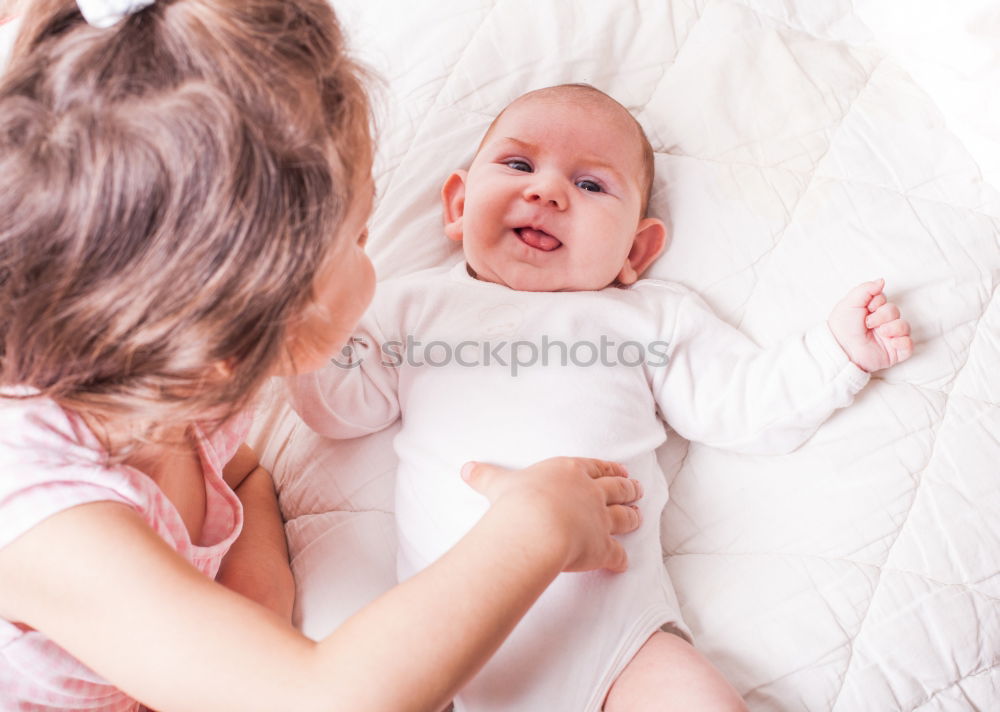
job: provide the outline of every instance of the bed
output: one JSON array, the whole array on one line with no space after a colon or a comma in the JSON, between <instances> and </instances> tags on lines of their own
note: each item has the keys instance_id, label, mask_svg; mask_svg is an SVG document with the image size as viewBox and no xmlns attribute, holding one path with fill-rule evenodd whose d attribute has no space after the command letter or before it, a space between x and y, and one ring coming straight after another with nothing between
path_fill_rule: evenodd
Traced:
<instances>
[{"instance_id":1,"label":"bed","mask_svg":"<svg viewBox=\"0 0 1000 712\"><path fill-rule=\"evenodd\" d=\"M916 352L910 361L877 375L848 409L837 412L799 451L780 457L736 455L671 436L659 453L672 495L662 520L664 560L699 648L723 670L755 712L943 712L1000 709L1000 171L1000 8L987 1L803 0L461 0L408 4L397 0L335 0L356 52L374 71L379 147L375 171L378 193L369 246L380 280L456 261L459 254L441 232L438 189L450 170L467 165L487 123L509 101L526 90L563 82L588 82L610 93L635 113L656 149L656 178L650 212L668 222L671 244L648 274L696 289L719 315L765 346L822 318L850 285L880 276L912 325ZM262 404L251 440L278 482L298 589L294 622L318 638L394 583L393 428L355 441L329 441L312 434L285 405L279 388Z\"/></svg>"}]
</instances>

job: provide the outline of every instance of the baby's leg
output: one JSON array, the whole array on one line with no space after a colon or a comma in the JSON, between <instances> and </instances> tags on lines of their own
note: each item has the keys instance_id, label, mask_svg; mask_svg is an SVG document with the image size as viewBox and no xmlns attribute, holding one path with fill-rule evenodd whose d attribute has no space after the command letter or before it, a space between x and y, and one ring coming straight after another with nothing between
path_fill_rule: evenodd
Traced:
<instances>
[{"instance_id":1,"label":"baby's leg","mask_svg":"<svg viewBox=\"0 0 1000 712\"><path fill-rule=\"evenodd\" d=\"M691 645L679 636L663 632L654 633L627 665L610 689L603 708L605 712L661 712L697 710L701 712L746 712L747 708L741 697L715 667Z\"/></svg>"}]
</instances>

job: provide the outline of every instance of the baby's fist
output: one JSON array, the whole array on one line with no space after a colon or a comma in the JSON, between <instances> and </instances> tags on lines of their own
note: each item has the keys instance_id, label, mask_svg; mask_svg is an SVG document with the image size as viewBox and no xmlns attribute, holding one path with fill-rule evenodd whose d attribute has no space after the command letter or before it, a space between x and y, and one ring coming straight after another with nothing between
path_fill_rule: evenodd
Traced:
<instances>
[{"instance_id":1,"label":"baby's fist","mask_svg":"<svg viewBox=\"0 0 1000 712\"><path fill-rule=\"evenodd\" d=\"M889 367L905 360L912 355L912 344L909 324L901 318L898 307L883 295L884 279L861 284L854 288L835 306L828 319L829 328L852 362L865 371L873 372Z\"/></svg>"}]
</instances>

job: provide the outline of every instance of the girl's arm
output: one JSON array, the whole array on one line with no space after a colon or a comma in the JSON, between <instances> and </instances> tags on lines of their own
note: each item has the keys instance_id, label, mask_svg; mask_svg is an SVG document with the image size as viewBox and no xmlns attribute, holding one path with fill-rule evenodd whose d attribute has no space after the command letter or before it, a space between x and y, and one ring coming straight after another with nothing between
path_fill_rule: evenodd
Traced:
<instances>
[{"instance_id":1,"label":"girl's arm","mask_svg":"<svg viewBox=\"0 0 1000 712\"><path fill-rule=\"evenodd\" d=\"M620 476L620 468L596 461L558 459L512 473L485 466L470 468L469 481L492 501L492 506L473 530L434 565L377 599L319 644L306 639L279 616L201 575L149 529L138 514L122 504L106 502L79 505L44 520L0 551L0 616L37 628L129 694L161 712L200 710L251 712L341 710L401 712L440 709L492 653L559 570L624 569L624 552L610 534L628 532L639 526L636 510L620 505L638 498L637 484Z\"/></svg>"},{"instance_id":2,"label":"girl's arm","mask_svg":"<svg viewBox=\"0 0 1000 712\"><path fill-rule=\"evenodd\" d=\"M271 474L259 465L257 456L248 445L243 444L225 468L223 474L227 483L235 492L243 505L244 521L242 532L224 559L216 579L219 583L274 611L284 619L290 621L294 602L295 583L290 569L286 537Z\"/></svg>"}]
</instances>

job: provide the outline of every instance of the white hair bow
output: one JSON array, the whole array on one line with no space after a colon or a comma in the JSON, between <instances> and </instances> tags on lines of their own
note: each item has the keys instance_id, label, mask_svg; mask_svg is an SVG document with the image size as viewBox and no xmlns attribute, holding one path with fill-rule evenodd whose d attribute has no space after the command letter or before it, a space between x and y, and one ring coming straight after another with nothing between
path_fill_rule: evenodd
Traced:
<instances>
[{"instance_id":1,"label":"white hair bow","mask_svg":"<svg viewBox=\"0 0 1000 712\"><path fill-rule=\"evenodd\" d=\"M108 28L116 24L127 15L137 12L148 6L153 4L156 0L77 0L78 7L85 20L92 26L100 28Z\"/></svg>"}]
</instances>

